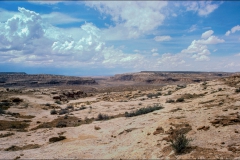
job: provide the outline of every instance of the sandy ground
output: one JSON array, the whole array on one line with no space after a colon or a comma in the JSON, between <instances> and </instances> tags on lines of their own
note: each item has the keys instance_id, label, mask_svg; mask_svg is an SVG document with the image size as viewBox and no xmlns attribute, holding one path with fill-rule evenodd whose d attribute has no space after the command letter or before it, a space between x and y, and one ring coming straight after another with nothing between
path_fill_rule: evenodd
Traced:
<instances>
[{"instance_id":1,"label":"sandy ground","mask_svg":"<svg viewBox=\"0 0 240 160\"><path fill-rule=\"evenodd\" d=\"M240 157L240 94L235 92L236 87L230 86L219 80L209 81L204 85L201 83L188 85L184 88L177 89L176 85L162 87L160 90L133 91L102 93L96 94L92 97L81 98L76 100L71 100L67 103L59 105L54 102L50 93L52 89L38 90L32 92L12 93L7 93L3 88L1 94L5 94L5 98L18 97L25 100L19 104L16 104L10 107L7 111L24 115L34 115L26 132L19 132L13 129L0 130L0 134L14 133L14 135L0 138L0 155L1 159L12 159L16 158L25 159L37 159L35 158L48 159L52 158L61 159L67 158L96 159L163 159L174 158L181 159L200 158L204 159L208 158L215 159L222 158L239 159ZM68 117L76 117L82 121L87 118L97 118L98 114L100 113L115 117L109 120L99 121L94 120L88 124L83 124L70 127L57 128L55 125L48 128L33 129L45 122L49 122L66 115L50 115L52 108L46 109L48 103L57 106L56 111L71 105L75 108L68 115ZM189 150L182 154L176 154L172 148L171 143L166 138L170 136L169 131L173 130L173 132L187 126L191 129L185 135L191 139ZM120 116L127 112L135 111L140 108L154 105L159 104L165 108L150 113L133 117L128 117ZM175 100L186 94L192 94L198 95L203 94L192 98L184 98L184 102L165 103L170 99ZM0 120L15 121L25 120L23 118L18 118L5 114L1 114ZM67 139L53 143L48 142L51 137L57 137L61 135ZM157 97L149 98L145 95L151 93L155 94L161 91L161 95ZM24 147L16 151L5 150L12 146ZM30 144L37 144L38 148L26 148ZM162 127L163 131L160 134L155 132L158 127ZM84 105L87 109L77 110ZM28 106L23 108L24 104L28 104ZM217 119L220 121L212 122ZM170 95L167 94L171 91Z\"/></svg>"}]
</instances>

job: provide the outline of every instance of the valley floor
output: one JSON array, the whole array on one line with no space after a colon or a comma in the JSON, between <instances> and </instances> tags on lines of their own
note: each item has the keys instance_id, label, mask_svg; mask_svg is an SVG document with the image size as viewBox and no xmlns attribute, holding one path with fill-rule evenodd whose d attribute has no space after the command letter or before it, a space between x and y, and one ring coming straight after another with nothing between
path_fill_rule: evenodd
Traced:
<instances>
[{"instance_id":1,"label":"valley floor","mask_svg":"<svg viewBox=\"0 0 240 160\"><path fill-rule=\"evenodd\" d=\"M170 85L140 90L122 91L92 92L81 98L75 96L76 92L68 91L68 95L73 95L73 99L68 99L64 101L60 99L53 99L53 97L57 98L67 94L57 88L12 89L0 88L0 142L0 155L1 159L12 159L16 158L25 159L33 159L37 158L46 159L50 159L54 158L61 159L69 158L84 159L155 159L166 159L170 158L183 159L218 159L222 158L233 159L240 159L240 76L234 76L226 78L193 84L183 85ZM187 138L192 139L189 146L181 154L177 154L171 146L171 140L175 139L178 133L185 134ZM126 117L127 113L135 113L138 109L159 106L163 107L151 112L130 117Z\"/></svg>"}]
</instances>

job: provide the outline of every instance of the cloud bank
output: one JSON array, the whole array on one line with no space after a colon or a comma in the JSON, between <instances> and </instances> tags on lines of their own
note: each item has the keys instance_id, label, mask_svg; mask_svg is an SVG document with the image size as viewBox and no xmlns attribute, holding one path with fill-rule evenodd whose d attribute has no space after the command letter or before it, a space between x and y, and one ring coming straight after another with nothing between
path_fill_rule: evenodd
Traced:
<instances>
[{"instance_id":1,"label":"cloud bank","mask_svg":"<svg viewBox=\"0 0 240 160\"><path fill-rule=\"evenodd\" d=\"M18 8L18 12L11 12L1 11L8 14L7 18L0 22L0 55L1 59L0 64L12 64L30 66L42 66L60 68L67 68L92 69L96 68L111 69L124 69L128 71L153 70L208 70L209 68L213 70L221 70L223 67L227 69L233 69L238 65L239 56L233 56L227 59L213 57L212 52L218 51L213 47L219 44L223 44L227 41L215 35L213 30L208 30L198 36L193 38L183 47L176 52L163 51L162 46L163 42L169 44L177 45L172 41L177 41L175 37L162 31L156 32L164 23L164 20L168 17L165 13L168 3L164 1L160 2L155 1L147 2L136 1L123 3L119 1L113 2L104 1L104 2L87 1L86 5L97 10L104 16L109 16L113 23L107 27L103 28L98 28L95 24L87 22L78 27L68 28L61 28L56 26L59 24L66 24L84 21L79 18L75 18L59 12L52 12L48 14L40 14L30 10L20 7ZM184 5L190 11L194 11L200 16L207 16L220 6L209 2L189 2ZM136 40L137 38L148 39L149 44L139 41L139 47L143 44L147 46L155 43L150 47L142 50L133 47L132 51L122 49L125 47L117 47L112 43L108 43L113 41ZM226 35L232 34L240 30L239 24L227 32ZM191 32L196 30L196 25L192 25ZM60 20L58 17L64 17Z\"/></svg>"}]
</instances>

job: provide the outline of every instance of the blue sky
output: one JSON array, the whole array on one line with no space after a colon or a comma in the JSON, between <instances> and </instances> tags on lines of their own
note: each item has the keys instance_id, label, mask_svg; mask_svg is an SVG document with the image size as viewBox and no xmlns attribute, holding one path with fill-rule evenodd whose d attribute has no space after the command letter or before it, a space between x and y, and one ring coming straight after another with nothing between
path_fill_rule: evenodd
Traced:
<instances>
[{"instance_id":1,"label":"blue sky","mask_svg":"<svg viewBox=\"0 0 240 160\"><path fill-rule=\"evenodd\" d=\"M128 72L136 72L144 70L173 71L219 71L236 72L240 71L240 1L234 1L133 1L20 1L0 1L0 72L8 71L24 71L28 73L41 73L71 75L81 76L110 75Z\"/></svg>"}]
</instances>

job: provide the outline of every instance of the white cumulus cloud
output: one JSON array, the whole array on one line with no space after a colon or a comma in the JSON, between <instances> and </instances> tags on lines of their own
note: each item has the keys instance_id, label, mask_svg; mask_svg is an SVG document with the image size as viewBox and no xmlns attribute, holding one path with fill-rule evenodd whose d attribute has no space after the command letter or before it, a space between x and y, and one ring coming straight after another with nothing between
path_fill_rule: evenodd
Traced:
<instances>
[{"instance_id":1,"label":"white cumulus cloud","mask_svg":"<svg viewBox=\"0 0 240 160\"><path fill-rule=\"evenodd\" d=\"M42 20L40 15L32 11L27 10L23 8L19 7L18 10L21 13L10 18L5 22L0 25L1 29L0 34L0 50L9 50L13 49L18 50L25 50L29 48L28 45L29 45L33 44L44 36L44 32L42 24Z\"/></svg>"},{"instance_id":2,"label":"white cumulus cloud","mask_svg":"<svg viewBox=\"0 0 240 160\"><path fill-rule=\"evenodd\" d=\"M211 54L209 50L207 45L214 44L216 44L226 42L222 39L219 39L218 37L211 35L215 32L211 30L210 30L203 33L202 36L203 39L197 40L193 40L191 44L188 48L181 51L181 53L187 55L191 56L191 58L193 58L197 61L208 61L210 60L208 56Z\"/></svg>"},{"instance_id":3,"label":"white cumulus cloud","mask_svg":"<svg viewBox=\"0 0 240 160\"><path fill-rule=\"evenodd\" d=\"M205 32L204 32L201 37L201 38L205 39L208 38L214 33L213 30L209 30Z\"/></svg>"},{"instance_id":4,"label":"white cumulus cloud","mask_svg":"<svg viewBox=\"0 0 240 160\"><path fill-rule=\"evenodd\" d=\"M225 33L226 36L228 36L232 33L235 33L236 31L240 31L240 25L236 25L238 26L235 26L230 30Z\"/></svg>"},{"instance_id":5,"label":"white cumulus cloud","mask_svg":"<svg viewBox=\"0 0 240 160\"><path fill-rule=\"evenodd\" d=\"M151 31L152 31L162 24L165 18L164 14L162 12L162 8L166 6L168 2L162 1L144 1L146 2L140 1L111 1L113 2L107 1L87 1L86 4L88 6L94 8L103 14L110 15L113 22L115 22L115 26L110 27L108 31L113 34L120 32L119 35L123 34L125 36L123 37L132 38L136 38Z\"/></svg>"},{"instance_id":6,"label":"white cumulus cloud","mask_svg":"<svg viewBox=\"0 0 240 160\"><path fill-rule=\"evenodd\" d=\"M186 7L187 11L192 11L197 12L199 16L206 16L213 12L215 10L219 7L220 3L219 4L211 2L212 1L193 1L189 2L185 2L183 5Z\"/></svg>"},{"instance_id":7,"label":"white cumulus cloud","mask_svg":"<svg viewBox=\"0 0 240 160\"><path fill-rule=\"evenodd\" d=\"M131 67L135 63L134 67L142 66L146 61L143 56L137 53L133 54L127 54L122 51L121 48L114 48L114 46L106 47L102 37L102 30L101 30L91 23L86 23L79 28L70 29L68 30L56 27L49 23L49 22L46 18L42 18L40 14L23 8L19 8L19 13L14 15L5 22L0 22L0 51L1 63L7 62L12 63L22 63L25 65L43 66L44 65L48 66L61 67L73 66L78 67L102 67L109 68L118 66L121 67Z\"/></svg>"}]
</instances>

